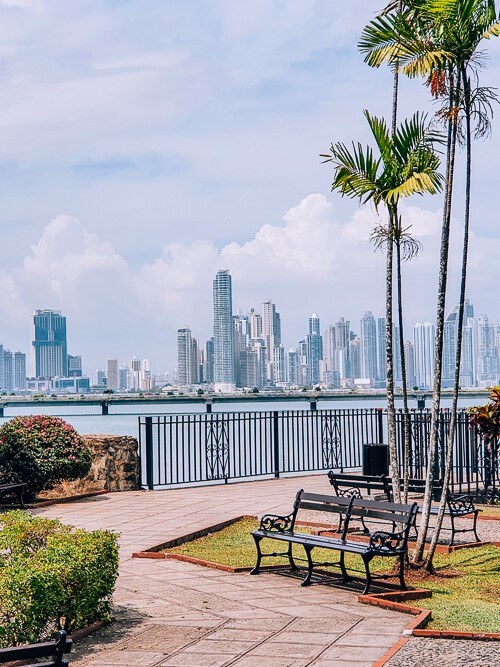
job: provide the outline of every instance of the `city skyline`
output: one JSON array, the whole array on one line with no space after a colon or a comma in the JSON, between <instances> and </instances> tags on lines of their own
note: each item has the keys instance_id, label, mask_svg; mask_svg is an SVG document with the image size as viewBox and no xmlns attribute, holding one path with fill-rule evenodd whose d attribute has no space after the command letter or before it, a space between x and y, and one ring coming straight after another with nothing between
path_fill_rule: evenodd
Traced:
<instances>
[{"instance_id":1,"label":"city skyline","mask_svg":"<svg viewBox=\"0 0 500 667\"><path fill-rule=\"evenodd\" d=\"M214 392L228 393L238 388L249 389L321 386L326 389L369 388L386 388L386 320L382 317L375 318L372 311L366 311L359 322L359 328L344 317L322 329L319 315L314 313L309 317L306 336L287 349L283 346L281 317L272 300L262 301L260 315L255 307L233 313L231 276L228 270L219 270L213 282L213 336L204 343L196 338L188 325L178 330L178 351L177 384L188 388L213 382ZM463 329L463 359L460 376L460 386L486 388L500 383L500 324L490 322L487 314L475 315L473 303L466 299ZM429 390L433 387L435 344L435 326L430 322L417 322L404 332L404 350L407 386ZM445 326L442 387L453 387L456 351L458 306L454 306L447 314ZM394 324L394 378L396 386L402 387L402 368L398 326Z\"/></svg>"},{"instance_id":2,"label":"city skyline","mask_svg":"<svg viewBox=\"0 0 500 667\"><path fill-rule=\"evenodd\" d=\"M361 30L383 3L379 0L353 0L349 3L256 2L246 6L224 0L199 7L199 3L114 3L91 0L84 6L44 0L12 0L0 3L0 33L5 47L2 76L5 104L0 125L0 149L2 202L0 260L0 337L6 347L28 349L29 335L26 322L35 308L61 310L69 319L73 344L92 369L109 357L148 356L156 368L170 369L176 364L176 331L186 321L206 339L211 322L211 276L227 267L240 287L234 310L271 298L278 304L291 342L303 335L303 321L316 311L325 321L339 311L354 322L370 307L374 313L383 313L384 261L368 242L376 217L369 207L361 208L330 193L331 171L318 157L334 140L367 139L362 109L388 117L390 110L391 72L386 68L370 71L355 48ZM500 232L493 197L498 158L498 131L493 123L493 140L476 144L469 292L478 312L487 312L494 321L500 314L493 311ZM404 220L424 246L421 256L404 267L408 322L432 320L442 200L438 197L413 200L401 209ZM424 85L401 78L401 116L420 108L434 114ZM484 85L493 85L500 77L500 43L492 39ZM453 262L457 261L461 224L454 224ZM461 197L457 196L455 218L461 220ZM450 284L455 285L457 265L451 267ZM458 165L457 195L463 188ZM450 308L458 298L450 293Z\"/></svg>"}]
</instances>

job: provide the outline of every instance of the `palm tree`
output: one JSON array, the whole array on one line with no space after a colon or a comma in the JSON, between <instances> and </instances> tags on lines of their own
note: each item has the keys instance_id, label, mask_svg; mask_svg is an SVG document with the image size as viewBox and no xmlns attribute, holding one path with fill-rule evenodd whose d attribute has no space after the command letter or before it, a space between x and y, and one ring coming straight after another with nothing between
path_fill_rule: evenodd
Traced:
<instances>
[{"instance_id":1,"label":"palm tree","mask_svg":"<svg viewBox=\"0 0 500 667\"><path fill-rule=\"evenodd\" d=\"M447 145L445 203L443 211L436 324L436 346L434 368L433 403L431 417L431 432L428 451L427 480L422 516L415 554L415 561L422 560L429 520L432 498L432 483L434 479L434 462L438 441L444 324L453 184L460 103L463 96L464 74L474 63L478 46L483 39L500 34L500 23L497 19L494 0L412 0L405 3L406 9L400 13L393 11L374 19L365 30L360 41L360 50L366 54L365 60L374 67L388 61L394 67L401 67L408 76L426 76L434 97L447 92L448 102L444 117L448 125ZM470 186L466 195L466 211L470 202ZM459 364L455 386L458 394ZM432 567L432 558L427 560L427 567ZM466 234L468 227L468 213L466 212Z\"/></svg>"},{"instance_id":2,"label":"palm tree","mask_svg":"<svg viewBox=\"0 0 500 667\"><path fill-rule=\"evenodd\" d=\"M404 328L402 286L402 259L410 259L418 255L421 248L420 243L411 237L407 229L403 229L400 218L394 229L394 239L396 254L396 281L398 324L399 334L397 344L399 348L399 355L401 367L403 410L403 500L407 503L408 495L409 464L410 452L410 425L405 351L404 342ZM392 123L392 133L396 132L399 90L399 64L396 60L393 69ZM403 0L394 0L384 8L380 15L383 16L393 10L399 15L403 12ZM374 239L378 246L377 237L379 241L387 236L387 230L380 229Z\"/></svg>"},{"instance_id":3,"label":"palm tree","mask_svg":"<svg viewBox=\"0 0 500 667\"><path fill-rule=\"evenodd\" d=\"M388 217L385 240L386 254L386 352L387 374L388 428L390 465L396 502L400 501L400 480L395 423L393 353L393 259L396 230L400 222L398 207L400 199L414 194L435 193L441 189L442 178L438 172L439 160L432 144L440 140L440 136L430 131L426 124L426 117L417 113L410 120L406 120L391 133L385 121L371 115L364 111L379 153L376 157L372 148L353 143L351 151L344 143L331 144L330 153L322 155L326 162L334 163L335 168L332 190L338 190L342 195L357 199L362 203L372 201L377 211L381 203L385 207Z\"/></svg>"}]
</instances>

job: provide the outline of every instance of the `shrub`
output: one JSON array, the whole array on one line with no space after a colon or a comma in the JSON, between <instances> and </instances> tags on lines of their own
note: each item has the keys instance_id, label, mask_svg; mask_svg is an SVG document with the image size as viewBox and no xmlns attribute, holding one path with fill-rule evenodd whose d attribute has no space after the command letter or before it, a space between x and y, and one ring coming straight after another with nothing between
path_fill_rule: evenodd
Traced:
<instances>
[{"instance_id":1,"label":"shrub","mask_svg":"<svg viewBox=\"0 0 500 667\"><path fill-rule=\"evenodd\" d=\"M73 631L97 620L110 620L110 603L118 572L118 550L116 534L108 531L87 531L63 524L59 521L33 516L18 510L3 514L0 532L0 646L4 646L41 641L48 638L60 628Z\"/></svg>"},{"instance_id":2,"label":"shrub","mask_svg":"<svg viewBox=\"0 0 500 667\"><path fill-rule=\"evenodd\" d=\"M51 488L62 481L75 479L87 475L91 465L91 454L83 439L70 424L59 418L48 416L26 416L13 418L0 428L0 468L3 472L12 473L22 481L27 483L26 492L27 499L33 499L40 491Z\"/></svg>"}]
</instances>

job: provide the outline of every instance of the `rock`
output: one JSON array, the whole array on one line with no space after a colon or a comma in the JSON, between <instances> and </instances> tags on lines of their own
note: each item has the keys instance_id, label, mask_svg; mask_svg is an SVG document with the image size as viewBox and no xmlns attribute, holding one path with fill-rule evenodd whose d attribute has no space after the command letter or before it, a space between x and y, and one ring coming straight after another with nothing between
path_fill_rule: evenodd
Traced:
<instances>
[{"instance_id":1,"label":"rock","mask_svg":"<svg viewBox=\"0 0 500 667\"><path fill-rule=\"evenodd\" d=\"M84 435L84 439L92 453L92 466L87 476L81 479L70 482L63 482L48 493L52 497L70 496L84 494L99 491L126 491L138 489L140 485L140 468L138 452L138 444L136 438L129 436L97 435Z\"/></svg>"}]
</instances>

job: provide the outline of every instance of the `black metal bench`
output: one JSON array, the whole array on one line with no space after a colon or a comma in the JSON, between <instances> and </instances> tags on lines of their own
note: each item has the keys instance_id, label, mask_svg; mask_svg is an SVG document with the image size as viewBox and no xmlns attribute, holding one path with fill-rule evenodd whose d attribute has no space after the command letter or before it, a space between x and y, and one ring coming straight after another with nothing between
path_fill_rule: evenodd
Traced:
<instances>
[{"instance_id":1,"label":"black metal bench","mask_svg":"<svg viewBox=\"0 0 500 667\"><path fill-rule=\"evenodd\" d=\"M481 541L480 540L477 533L477 519L479 511L474 505L472 496L453 494L448 489L446 500L445 516L450 517L451 527L443 526L441 530L451 531L450 547L454 545L455 534L460 533L473 532L477 542ZM423 495L425 491L426 481L422 479L409 478L408 489L409 493ZM439 501L443 492L443 480L434 480L432 494L434 500ZM466 528L456 528L455 519L469 516L473 517L472 527ZM392 502L393 496L392 478L385 478L388 485L388 497ZM431 506L431 515L437 515L439 510L438 506ZM423 508L419 505L417 510L421 513ZM414 529L416 534L418 534L415 521Z\"/></svg>"},{"instance_id":2,"label":"black metal bench","mask_svg":"<svg viewBox=\"0 0 500 667\"><path fill-rule=\"evenodd\" d=\"M0 473L0 497L9 505L16 505L26 509L26 506L24 502L23 495L27 484L18 480L12 475Z\"/></svg>"},{"instance_id":3,"label":"black metal bench","mask_svg":"<svg viewBox=\"0 0 500 667\"><path fill-rule=\"evenodd\" d=\"M377 477L351 473L336 473L331 470L328 474L329 480L337 495L359 498L364 497L362 491L374 496L375 499L385 499L393 502L392 478L384 476ZM454 546L455 533L473 532L476 540L480 542L477 532L477 517L480 510L475 508L472 497L468 495L451 494L448 490L445 513L450 519L451 527L444 526L442 530L451 531L450 546ZM409 478L408 493L422 495L425 493L426 480L417 478ZM439 501L443 490L443 480L434 480L432 492L432 496L435 501ZM466 528L456 528L455 519L468 516L473 517L472 527ZM439 508L434 505L431 509L431 515L437 515ZM415 519L413 530L418 536L418 530ZM368 532L367 527L363 524L364 532ZM422 512L422 507L418 505L418 512ZM401 479L401 490L404 483Z\"/></svg>"},{"instance_id":4,"label":"black metal bench","mask_svg":"<svg viewBox=\"0 0 500 667\"><path fill-rule=\"evenodd\" d=\"M300 570L295 561L299 560L307 562L307 574L302 582L303 586L310 585L315 566L339 566L344 582L352 579L345 568L345 553L359 554L364 564L366 580L363 595L369 590L373 580L398 576L401 590L406 590L404 575L405 556L407 549L409 528L414 524L418 504L406 505L349 497L349 498L310 493L299 490L291 514L284 516L267 514L262 517L259 528L252 532L257 552L257 562L250 574L259 574L262 557L287 557L291 568L294 572ZM344 515L343 528L340 537L334 537L296 532L295 523L299 509ZM365 542L347 539L349 524L353 517L368 519L386 523L392 525L392 530L375 530ZM399 559L399 569L397 575L385 574L375 576L371 574L369 565L372 559L377 556L386 557L395 557ZM334 562L313 562L312 553L315 548L335 550L340 552L339 560ZM289 544L287 550L283 552L262 553L260 544L264 537ZM306 558L299 558L293 555L292 550L294 544L299 544L304 547Z\"/></svg>"},{"instance_id":5,"label":"black metal bench","mask_svg":"<svg viewBox=\"0 0 500 667\"><path fill-rule=\"evenodd\" d=\"M353 473L336 473L331 470L328 474L330 484L333 486L336 496L343 497L365 498L367 494L375 500L389 500L390 494L390 486L385 476L376 476L364 475ZM361 518L364 532L369 533L368 529ZM338 529L340 531L342 524L342 517L340 517Z\"/></svg>"},{"instance_id":6,"label":"black metal bench","mask_svg":"<svg viewBox=\"0 0 500 667\"><path fill-rule=\"evenodd\" d=\"M22 667L29 667L32 665L38 667L67 667L70 662L63 655L70 653L72 648L72 640L67 638L67 632L63 630L58 632L56 640L51 642L46 642L9 648L0 649L0 664L22 661L30 661L24 663ZM36 661L40 658L50 658L50 661L41 663Z\"/></svg>"}]
</instances>

